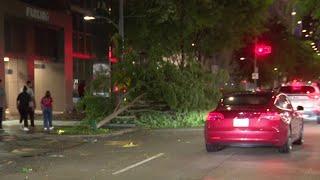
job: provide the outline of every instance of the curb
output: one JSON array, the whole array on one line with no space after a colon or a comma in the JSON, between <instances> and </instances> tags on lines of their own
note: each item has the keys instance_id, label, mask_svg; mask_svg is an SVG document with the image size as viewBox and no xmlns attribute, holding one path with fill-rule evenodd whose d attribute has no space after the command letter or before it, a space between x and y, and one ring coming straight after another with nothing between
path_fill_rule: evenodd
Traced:
<instances>
[{"instance_id":1,"label":"curb","mask_svg":"<svg viewBox=\"0 0 320 180\"><path fill-rule=\"evenodd\" d=\"M93 138L107 138L111 137L120 136L129 133L135 132L139 130L138 128L128 128L130 129L117 130L119 131L112 132L108 134L89 135L63 135L51 134L41 133L31 134L23 133L11 134L6 134L18 137L32 137L39 138L39 137L56 139L60 140L67 139L74 139Z\"/></svg>"},{"instance_id":2,"label":"curb","mask_svg":"<svg viewBox=\"0 0 320 180\"><path fill-rule=\"evenodd\" d=\"M128 129L120 130L113 132L109 133L111 134L106 134L90 135L53 135L59 137L78 138L106 138L118 136L123 135L129 133L135 132L139 130L138 128L130 128ZM49 136L50 138L50 135Z\"/></svg>"},{"instance_id":3,"label":"curb","mask_svg":"<svg viewBox=\"0 0 320 180\"><path fill-rule=\"evenodd\" d=\"M183 131L181 132L192 131L203 131L204 129L204 127L193 127L191 128L165 128L151 129L153 131L159 131L157 132L162 131L174 131L179 132Z\"/></svg>"}]
</instances>

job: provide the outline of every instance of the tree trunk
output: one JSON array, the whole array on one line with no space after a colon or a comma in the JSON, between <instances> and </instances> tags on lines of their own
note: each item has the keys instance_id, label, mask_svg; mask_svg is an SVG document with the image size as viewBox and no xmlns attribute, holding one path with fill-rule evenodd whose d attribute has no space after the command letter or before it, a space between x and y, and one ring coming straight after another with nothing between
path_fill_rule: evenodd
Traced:
<instances>
[{"instance_id":1,"label":"tree trunk","mask_svg":"<svg viewBox=\"0 0 320 180\"><path fill-rule=\"evenodd\" d=\"M97 128L99 128L108 123L113 119L117 117L117 116L131 107L145 95L146 94L143 94L135 98L132 102L121 108L115 111L106 117L101 121L97 124Z\"/></svg>"}]
</instances>

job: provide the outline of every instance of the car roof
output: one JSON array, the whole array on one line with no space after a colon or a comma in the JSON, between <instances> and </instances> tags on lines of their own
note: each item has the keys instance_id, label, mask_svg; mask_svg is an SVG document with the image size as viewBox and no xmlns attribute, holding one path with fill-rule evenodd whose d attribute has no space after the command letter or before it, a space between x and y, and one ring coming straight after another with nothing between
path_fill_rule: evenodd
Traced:
<instances>
[{"instance_id":1,"label":"car roof","mask_svg":"<svg viewBox=\"0 0 320 180\"><path fill-rule=\"evenodd\" d=\"M239 91L237 92L233 92L222 95L225 97L232 96L247 95L263 95L270 96L280 94L273 91Z\"/></svg>"}]
</instances>

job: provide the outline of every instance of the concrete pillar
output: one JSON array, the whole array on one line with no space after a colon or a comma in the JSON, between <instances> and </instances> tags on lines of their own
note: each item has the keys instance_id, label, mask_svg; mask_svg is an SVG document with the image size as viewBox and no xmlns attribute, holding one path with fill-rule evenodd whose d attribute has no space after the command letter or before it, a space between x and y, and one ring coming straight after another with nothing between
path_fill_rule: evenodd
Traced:
<instances>
[{"instance_id":1,"label":"concrete pillar","mask_svg":"<svg viewBox=\"0 0 320 180\"><path fill-rule=\"evenodd\" d=\"M5 52L4 47L5 49L4 44L5 46L4 40L5 42L4 35L4 17L1 8L0 9L0 77L2 80L2 84L4 88L5 82L5 68L3 59L5 55L4 54L4 50Z\"/></svg>"},{"instance_id":2,"label":"concrete pillar","mask_svg":"<svg viewBox=\"0 0 320 180\"><path fill-rule=\"evenodd\" d=\"M27 64L27 68L28 80L30 80L33 84L34 82L34 61L35 55L34 57L35 51L35 42L34 33L34 29L32 25L28 25L27 30L27 46L26 51L27 57L26 55ZM34 85L33 86L34 88Z\"/></svg>"},{"instance_id":3,"label":"concrete pillar","mask_svg":"<svg viewBox=\"0 0 320 180\"><path fill-rule=\"evenodd\" d=\"M0 7L0 78L2 81L1 85L5 90L5 66L4 61L5 45L5 41L4 36L5 38L4 31L4 17L2 7ZM3 113L3 119L6 119L6 114L4 110Z\"/></svg>"},{"instance_id":4,"label":"concrete pillar","mask_svg":"<svg viewBox=\"0 0 320 180\"><path fill-rule=\"evenodd\" d=\"M72 55L73 51L72 36L72 20L70 17L66 24L65 23L64 34L64 57L65 57L64 61L65 81L65 91L66 105L66 109L67 111L72 110L73 106L73 59Z\"/></svg>"}]
</instances>

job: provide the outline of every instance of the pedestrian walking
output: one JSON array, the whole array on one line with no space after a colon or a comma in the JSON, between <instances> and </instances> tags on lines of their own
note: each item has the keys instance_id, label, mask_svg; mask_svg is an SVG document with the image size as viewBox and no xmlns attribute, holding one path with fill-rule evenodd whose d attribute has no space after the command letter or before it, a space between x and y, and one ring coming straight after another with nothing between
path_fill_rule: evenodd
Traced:
<instances>
[{"instance_id":1,"label":"pedestrian walking","mask_svg":"<svg viewBox=\"0 0 320 180\"><path fill-rule=\"evenodd\" d=\"M81 80L78 86L78 94L80 98L83 98L85 93L85 87L86 85L84 80Z\"/></svg>"},{"instance_id":2,"label":"pedestrian walking","mask_svg":"<svg viewBox=\"0 0 320 180\"><path fill-rule=\"evenodd\" d=\"M35 128L34 122L34 118L36 105L35 100L34 92L31 81L27 81L26 86L27 88L27 92L30 96L31 97L31 101L29 103L28 115L30 119L30 123L31 127Z\"/></svg>"},{"instance_id":3,"label":"pedestrian walking","mask_svg":"<svg viewBox=\"0 0 320 180\"><path fill-rule=\"evenodd\" d=\"M2 124L2 122L4 118L4 112L6 108L6 100L5 91L2 85L2 81L0 78L0 130L2 130L3 129Z\"/></svg>"},{"instance_id":4,"label":"pedestrian walking","mask_svg":"<svg viewBox=\"0 0 320 180\"><path fill-rule=\"evenodd\" d=\"M29 104L31 100L31 96L27 93L27 88L25 85L23 88L23 91L18 95L17 100L17 108L19 112L20 116L20 120L22 120L24 121L23 130L25 131L29 131L28 124L28 118Z\"/></svg>"},{"instance_id":5,"label":"pedestrian walking","mask_svg":"<svg viewBox=\"0 0 320 180\"><path fill-rule=\"evenodd\" d=\"M41 99L41 108L43 112L44 128L45 131L49 130L53 130L55 128L52 125L52 104L53 102L50 91L46 91L46 92L45 96Z\"/></svg>"}]
</instances>

